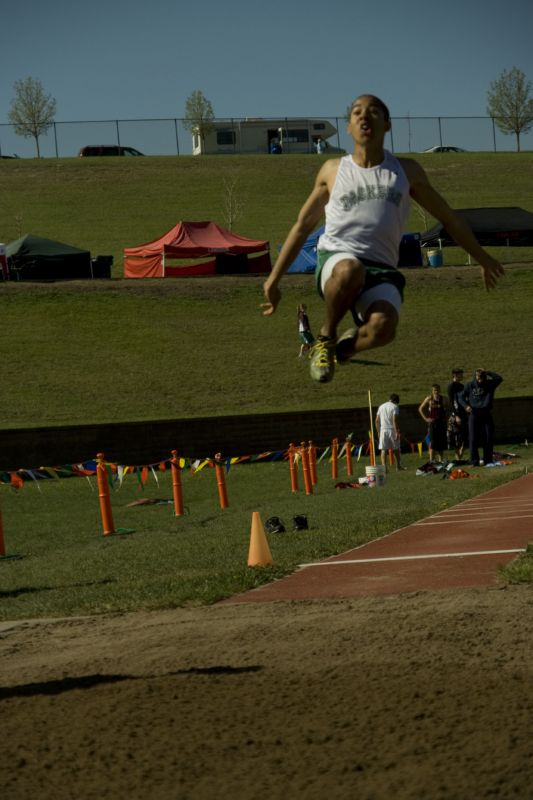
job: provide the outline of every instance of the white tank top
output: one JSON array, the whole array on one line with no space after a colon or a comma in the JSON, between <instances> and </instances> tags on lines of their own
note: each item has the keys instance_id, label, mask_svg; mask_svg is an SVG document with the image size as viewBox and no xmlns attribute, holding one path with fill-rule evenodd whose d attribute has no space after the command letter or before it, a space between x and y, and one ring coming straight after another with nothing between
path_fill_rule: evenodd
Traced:
<instances>
[{"instance_id":1,"label":"white tank top","mask_svg":"<svg viewBox=\"0 0 533 800\"><path fill-rule=\"evenodd\" d=\"M385 151L385 157L382 163L374 167L366 168L358 167L350 154L341 158L331 196L325 208L326 221L324 234L319 238L318 250L347 252L389 266L398 266L399 247L409 212L410 199L408 179L399 161L389 151Z\"/></svg>"}]
</instances>

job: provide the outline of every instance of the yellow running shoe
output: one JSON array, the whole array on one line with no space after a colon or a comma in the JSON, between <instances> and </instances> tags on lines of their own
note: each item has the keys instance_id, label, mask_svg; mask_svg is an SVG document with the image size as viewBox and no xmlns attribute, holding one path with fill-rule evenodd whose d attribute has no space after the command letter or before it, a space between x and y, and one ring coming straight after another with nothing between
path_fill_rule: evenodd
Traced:
<instances>
[{"instance_id":1,"label":"yellow running shoe","mask_svg":"<svg viewBox=\"0 0 533 800\"><path fill-rule=\"evenodd\" d=\"M329 382L333 379L335 368L335 351L336 339L318 336L309 353L310 362L310 373L313 380L320 382Z\"/></svg>"}]
</instances>

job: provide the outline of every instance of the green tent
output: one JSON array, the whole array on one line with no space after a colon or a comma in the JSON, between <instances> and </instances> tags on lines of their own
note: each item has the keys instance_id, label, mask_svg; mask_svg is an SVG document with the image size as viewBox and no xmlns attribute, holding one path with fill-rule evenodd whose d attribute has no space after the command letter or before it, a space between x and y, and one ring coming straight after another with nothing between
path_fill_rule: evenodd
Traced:
<instances>
[{"instance_id":1,"label":"green tent","mask_svg":"<svg viewBox=\"0 0 533 800\"><path fill-rule=\"evenodd\" d=\"M93 278L93 267L89 251L76 248L72 246L44 238L31 235L26 235L6 245L6 254L11 280L47 280L84 279Z\"/></svg>"}]
</instances>

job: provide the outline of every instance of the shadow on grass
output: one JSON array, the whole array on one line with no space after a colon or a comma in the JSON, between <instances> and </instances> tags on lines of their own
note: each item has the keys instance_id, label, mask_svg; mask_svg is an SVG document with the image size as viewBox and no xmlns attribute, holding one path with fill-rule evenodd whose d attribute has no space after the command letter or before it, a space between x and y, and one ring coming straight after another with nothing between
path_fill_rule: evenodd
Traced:
<instances>
[{"instance_id":1,"label":"shadow on grass","mask_svg":"<svg viewBox=\"0 0 533 800\"><path fill-rule=\"evenodd\" d=\"M390 366L389 362L383 362L372 360L363 359L357 358L351 358L348 363L353 364L368 366Z\"/></svg>"}]
</instances>

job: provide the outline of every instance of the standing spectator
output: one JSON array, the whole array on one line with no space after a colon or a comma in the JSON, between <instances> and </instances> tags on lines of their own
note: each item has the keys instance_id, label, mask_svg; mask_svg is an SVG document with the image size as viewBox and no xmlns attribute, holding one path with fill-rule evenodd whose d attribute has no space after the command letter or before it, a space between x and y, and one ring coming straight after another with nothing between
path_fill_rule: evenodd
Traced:
<instances>
[{"instance_id":1,"label":"standing spectator","mask_svg":"<svg viewBox=\"0 0 533 800\"><path fill-rule=\"evenodd\" d=\"M494 424L492 414L492 407L495 390L502 383L503 378L496 373L482 369L477 369L472 380L466 384L459 398L468 415L469 444L470 454L470 464L477 467L480 463L479 456L479 447L483 446L483 461L485 465L493 463Z\"/></svg>"},{"instance_id":2,"label":"standing spectator","mask_svg":"<svg viewBox=\"0 0 533 800\"><path fill-rule=\"evenodd\" d=\"M325 153L326 149L326 141L319 136L316 141L315 146L317 154L321 155Z\"/></svg>"},{"instance_id":3,"label":"standing spectator","mask_svg":"<svg viewBox=\"0 0 533 800\"><path fill-rule=\"evenodd\" d=\"M447 433L448 448L455 451L455 456L457 460L461 460L464 452L465 444L468 438L468 418L465 410L459 401L459 397L464 388L463 379L464 370L458 368L452 369L452 382L448 385L447 390L449 409L449 413Z\"/></svg>"},{"instance_id":4,"label":"standing spectator","mask_svg":"<svg viewBox=\"0 0 533 800\"><path fill-rule=\"evenodd\" d=\"M430 461L434 460L435 453L437 455L436 461L443 462L443 453L446 447L447 441L446 406L444 398L440 392L440 384L433 384L430 395L426 397L420 405L418 410L423 419L428 423L428 448Z\"/></svg>"},{"instance_id":5,"label":"standing spectator","mask_svg":"<svg viewBox=\"0 0 533 800\"><path fill-rule=\"evenodd\" d=\"M302 303L298 305L298 330L300 342L301 344L299 354L300 358L309 351L314 341L307 312L307 305Z\"/></svg>"},{"instance_id":6,"label":"standing spectator","mask_svg":"<svg viewBox=\"0 0 533 800\"><path fill-rule=\"evenodd\" d=\"M399 396L394 393L390 395L390 400L378 407L375 420L376 428L378 434L379 440L378 446L381 452L381 462L386 469L386 455L389 450L393 450L397 471L406 469L401 465L400 432L398 423L399 409Z\"/></svg>"}]
</instances>

